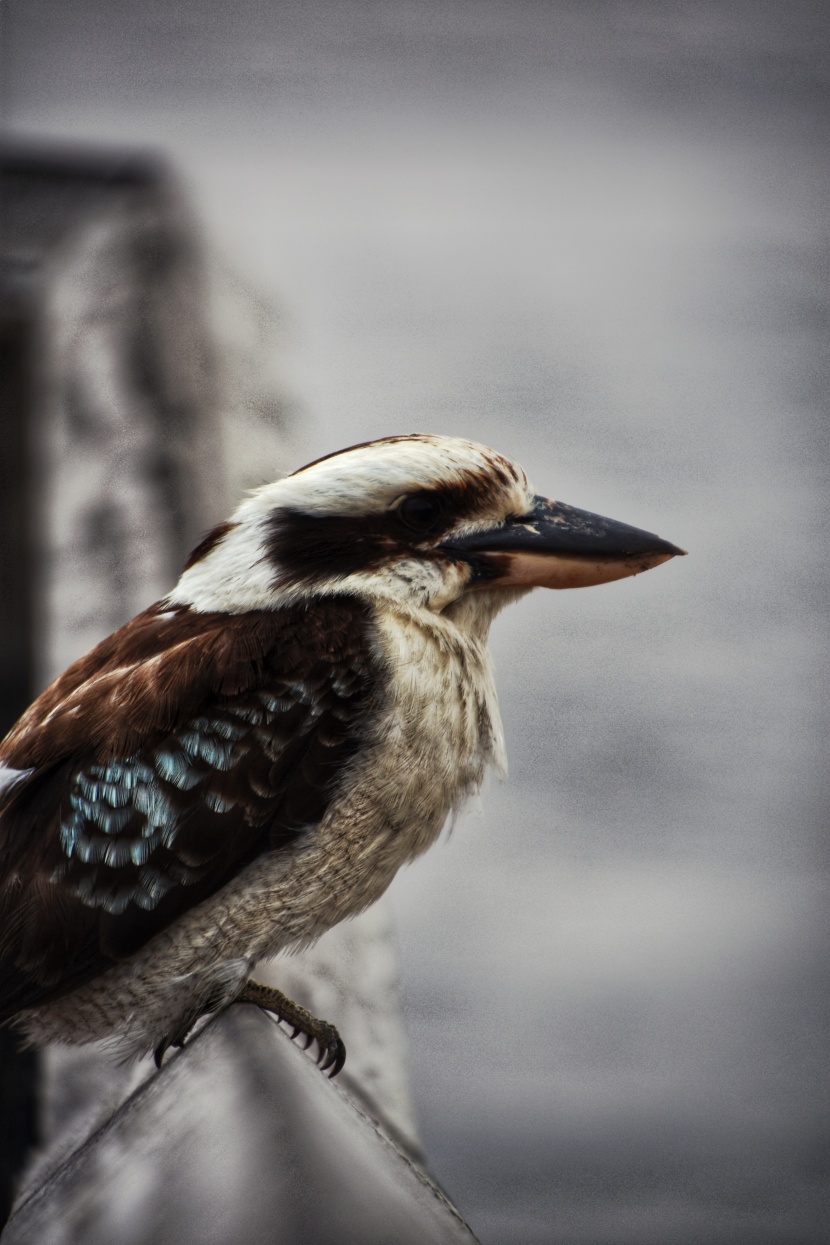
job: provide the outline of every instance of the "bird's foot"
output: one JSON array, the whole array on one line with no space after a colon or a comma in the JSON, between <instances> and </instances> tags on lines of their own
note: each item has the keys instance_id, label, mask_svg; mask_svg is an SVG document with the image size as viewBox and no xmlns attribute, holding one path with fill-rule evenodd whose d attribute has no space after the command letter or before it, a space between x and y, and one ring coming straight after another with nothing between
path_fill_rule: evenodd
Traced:
<instances>
[{"instance_id":1,"label":"bird's foot","mask_svg":"<svg viewBox=\"0 0 830 1245\"><path fill-rule=\"evenodd\" d=\"M305 1009L294 1002L276 988L249 981L233 1002L253 1004L270 1012L292 1027L291 1040L302 1034L306 1040L303 1049L308 1049L315 1040L319 1048L317 1061L322 1071L329 1071L330 1078L336 1076L344 1066L346 1055L345 1046L336 1028L328 1022L317 1019Z\"/></svg>"}]
</instances>

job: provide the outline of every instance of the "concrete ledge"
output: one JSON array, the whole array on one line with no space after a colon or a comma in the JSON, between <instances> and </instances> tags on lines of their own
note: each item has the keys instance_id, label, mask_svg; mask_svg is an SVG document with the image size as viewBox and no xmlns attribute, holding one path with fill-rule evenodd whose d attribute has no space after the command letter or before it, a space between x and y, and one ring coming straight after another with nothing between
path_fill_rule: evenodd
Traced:
<instances>
[{"instance_id":1,"label":"concrete ledge","mask_svg":"<svg viewBox=\"0 0 830 1245\"><path fill-rule=\"evenodd\" d=\"M362 1245L472 1243L477 1240L438 1188L337 1085L321 1075L311 1059L263 1013L237 1007L217 1019L143 1085L96 1131L23 1197L3 1234L3 1245L167 1245L265 1245Z\"/></svg>"}]
</instances>

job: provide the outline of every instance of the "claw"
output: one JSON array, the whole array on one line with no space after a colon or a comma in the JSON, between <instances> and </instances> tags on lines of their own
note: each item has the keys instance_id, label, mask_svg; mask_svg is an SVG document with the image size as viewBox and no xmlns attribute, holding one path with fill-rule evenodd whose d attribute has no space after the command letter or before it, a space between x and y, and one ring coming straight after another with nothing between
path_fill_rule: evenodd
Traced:
<instances>
[{"instance_id":1,"label":"claw","mask_svg":"<svg viewBox=\"0 0 830 1245\"><path fill-rule=\"evenodd\" d=\"M332 1069L329 1074L330 1079L334 1078L342 1069L345 1063L346 1057L346 1051L344 1043L338 1038L335 1049L335 1053L332 1065Z\"/></svg>"},{"instance_id":2,"label":"claw","mask_svg":"<svg viewBox=\"0 0 830 1245\"><path fill-rule=\"evenodd\" d=\"M191 1013L184 1016L174 1030L164 1036L154 1050L154 1060L157 1068L160 1069L165 1055L170 1048L180 1049L184 1047L191 1031L199 1016ZM211 1009L206 1007L202 1014L211 1014Z\"/></svg>"},{"instance_id":3,"label":"claw","mask_svg":"<svg viewBox=\"0 0 830 1245\"><path fill-rule=\"evenodd\" d=\"M346 1056L345 1047L336 1030L331 1029L326 1035L325 1044L321 1039L320 1046L320 1055L317 1061L322 1072L329 1071L330 1078L336 1076L344 1065Z\"/></svg>"}]
</instances>

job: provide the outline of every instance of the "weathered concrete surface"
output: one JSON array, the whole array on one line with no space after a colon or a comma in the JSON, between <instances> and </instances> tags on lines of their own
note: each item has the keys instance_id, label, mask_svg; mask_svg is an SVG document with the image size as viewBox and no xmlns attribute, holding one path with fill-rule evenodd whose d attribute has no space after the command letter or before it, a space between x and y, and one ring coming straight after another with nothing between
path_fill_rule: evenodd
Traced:
<instances>
[{"instance_id":1,"label":"weathered concrete surface","mask_svg":"<svg viewBox=\"0 0 830 1245\"><path fill-rule=\"evenodd\" d=\"M52 1170L22 1200L3 1235L3 1245L190 1245L332 1245L471 1243L476 1239L438 1188L336 1084L322 1075L311 1060L263 1013L240 1007L222 1015L133 1094L109 1121Z\"/></svg>"}]
</instances>

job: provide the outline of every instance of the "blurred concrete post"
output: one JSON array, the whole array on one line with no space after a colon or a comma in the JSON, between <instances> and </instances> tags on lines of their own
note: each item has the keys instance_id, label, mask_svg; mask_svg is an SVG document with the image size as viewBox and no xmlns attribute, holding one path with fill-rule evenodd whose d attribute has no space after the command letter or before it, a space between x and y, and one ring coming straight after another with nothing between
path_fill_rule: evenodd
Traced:
<instances>
[{"instance_id":1,"label":"blurred concrete post","mask_svg":"<svg viewBox=\"0 0 830 1245\"><path fill-rule=\"evenodd\" d=\"M5 434L4 473L19 486L4 497L4 564L32 571L10 596L22 603L14 617L0 619L10 640L2 651L18 655L8 668L20 685L8 699L10 723L34 691L104 635L170 588L189 549L245 486L272 478L283 464L287 406L269 372L274 351L264 347L275 320L270 308L206 263L171 171L156 157L17 149L5 151L0 167L3 208L4 308L25 307L25 315L3 321L3 344L13 360L26 418ZM408 1093L394 949L387 915L381 907L331 933L313 950L264 971L318 1013L337 1022L349 1048L349 1063L340 1083L410 1156L420 1156ZM84 1186L85 1154L96 1128L114 1128L129 1139L133 1108L120 1105L142 1083L157 1080L151 1061L119 1069L95 1047L46 1051L40 1113L48 1147L29 1172L22 1201L38 1200L45 1173L80 1146L73 1163L78 1197L102 1199L87 1212L102 1223L127 1193L122 1183L101 1181L95 1194ZM263 1057L263 1026L223 1024L223 1050L237 1043L240 1062ZM222 1130L230 1117L254 1108L242 1097L210 1121L210 1102L202 1126ZM245 367L223 364L221 342L234 337L234 355L253 352ZM130 1240L160 1239L136 1220ZM33 1137L31 1111L18 1139L27 1146ZM18 1225L10 1239L37 1240ZM60 1239L85 1241L93 1236L68 1234ZM176 1117L179 1098L165 1108ZM163 1163L153 1179L166 1178Z\"/></svg>"},{"instance_id":2,"label":"blurred concrete post","mask_svg":"<svg viewBox=\"0 0 830 1245\"><path fill-rule=\"evenodd\" d=\"M0 271L0 495L0 735L5 733L28 704L35 680L33 569L32 456L29 431L35 400L34 356L36 324L31 302L26 296L25 272L5 256ZM15 1183L39 1134L37 1124L37 1090L40 1062L37 1052L23 1050L14 1032L0 1029L0 1225L5 1222L12 1205Z\"/></svg>"},{"instance_id":3,"label":"blurred concrete post","mask_svg":"<svg viewBox=\"0 0 830 1245\"><path fill-rule=\"evenodd\" d=\"M71 660L163 591L205 523L208 480L204 462L194 452L200 433L212 442L207 341L199 313L203 303L191 229L165 166L155 158L123 154L89 155L5 147L0 158L0 258L4 413L2 443L2 715L4 732L38 689ZM3 1032L3 1178L6 1191L34 1134L37 1057L19 1051L13 1033Z\"/></svg>"}]
</instances>

